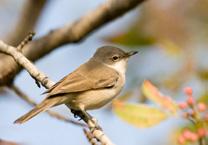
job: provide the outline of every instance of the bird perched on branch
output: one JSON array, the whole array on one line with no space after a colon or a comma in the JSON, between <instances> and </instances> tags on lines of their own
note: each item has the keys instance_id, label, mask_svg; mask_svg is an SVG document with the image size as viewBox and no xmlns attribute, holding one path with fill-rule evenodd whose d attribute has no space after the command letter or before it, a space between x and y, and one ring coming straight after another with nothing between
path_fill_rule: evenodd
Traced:
<instances>
[{"instance_id":1,"label":"bird perched on branch","mask_svg":"<svg viewBox=\"0 0 208 145\"><path fill-rule=\"evenodd\" d=\"M27 121L41 112L45 111L50 108L61 104L65 104L69 108L73 111L72 112L79 115L81 113L86 119L92 120L92 117L85 110L97 109L103 106L109 102L119 94L123 87L125 83L125 74L127 66L128 59L133 55L137 53L136 51L126 52L116 47L110 46L104 46L99 48L98 48L94 55L87 62L83 64L74 71L66 76L45 92L47 95L46 99L45 99L33 109L15 121L15 123L23 123Z\"/></svg>"}]
</instances>

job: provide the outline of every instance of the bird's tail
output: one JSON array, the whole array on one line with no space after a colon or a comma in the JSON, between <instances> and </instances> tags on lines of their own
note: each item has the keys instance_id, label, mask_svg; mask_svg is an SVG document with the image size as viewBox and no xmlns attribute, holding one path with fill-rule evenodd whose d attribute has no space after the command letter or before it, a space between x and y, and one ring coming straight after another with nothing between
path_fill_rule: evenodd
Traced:
<instances>
[{"instance_id":1,"label":"bird's tail","mask_svg":"<svg viewBox=\"0 0 208 145\"><path fill-rule=\"evenodd\" d=\"M41 112L45 111L56 104L56 101L54 101L50 99L46 99L41 103L37 105L37 106L27 113L16 120L14 123L21 124L29 120Z\"/></svg>"}]
</instances>

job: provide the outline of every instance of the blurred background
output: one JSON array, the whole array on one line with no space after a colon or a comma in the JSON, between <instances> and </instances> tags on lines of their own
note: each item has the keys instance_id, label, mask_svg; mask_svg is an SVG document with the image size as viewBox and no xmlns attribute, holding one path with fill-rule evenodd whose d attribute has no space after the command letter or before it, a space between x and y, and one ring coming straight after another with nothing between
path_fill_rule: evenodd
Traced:
<instances>
[{"instance_id":1,"label":"blurred background","mask_svg":"<svg viewBox=\"0 0 208 145\"><path fill-rule=\"evenodd\" d=\"M66 45L54 51L36 62L37 67L49 76L52 80L57 81L67 74L75 69L90 58L97 48L103 45L113 45L118 46L126 50L139 50L139 54L132 58L129 62L127 74L127 82L125 88L119 97L125 101L152 104L144 96L141 91L141 86L144 80L150 80L165 94L177 101L185 101L185 96L182 89L186 86L193 87L195 99L208 103L208 51L207 47L208 41L208 0L160 0L156 1L152 0L148 1L118 19L103 27L91 35L85 40L80 43ZM0 96L0 139L13 141L21 144L36 145L87 145L89 144L81 128L74 125L65 123L50 117L45 112L39 115L30 121L22 125L17 125L13 124L14 120L31 109L31 107L19 98L10 90L4 90ZM118 145L177 145L177 134L181 128L189 123L185 120L179 117L171 117L157 125L146 128L136 127L123 121L113 113L111 104L99 110L89 112L97 118L105 133ZM74 1L62 0L52 0L47 3L35 29L36 34L36 38L45 34L51 30L73 22L90 10L105 2L104 0L90 0L86 1L78 0ZM7 35L14 27L19 17L22 7L26 0L0 0L0 39L5 40ZM46 96L39 95L45 90L39 88L35 85L34 81L26 71L23 71L16 77L15 84L38 103ZM68 117L74 117L65 106L60 106L52 109Z\"/></svg>"}]
</instances>

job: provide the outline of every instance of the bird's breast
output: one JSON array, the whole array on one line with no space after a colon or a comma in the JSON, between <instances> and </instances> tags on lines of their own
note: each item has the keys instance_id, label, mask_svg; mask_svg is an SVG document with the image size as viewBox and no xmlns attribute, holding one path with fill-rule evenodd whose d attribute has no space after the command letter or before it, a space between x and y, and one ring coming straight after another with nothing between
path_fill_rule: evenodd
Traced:
<instances>
[{"instance_id":1,"label":"bird's breast","mask_svg":"<svg viewBox=\"0 0 208 145\"><path fill-rule=\"evenodd\" d=\"M95 90L91 90L81 93L76 96L74 96L72 100L68 103L74 110L79 109L79 106L82 105L86 110L90 110L99 108L103 106L111 101L120 93L123 87L123 84L119 84L121 85L116 85L115 87L111 88L101 89ZM119 79L118 81L120 81Z\"/></svg>"}]
</instances>

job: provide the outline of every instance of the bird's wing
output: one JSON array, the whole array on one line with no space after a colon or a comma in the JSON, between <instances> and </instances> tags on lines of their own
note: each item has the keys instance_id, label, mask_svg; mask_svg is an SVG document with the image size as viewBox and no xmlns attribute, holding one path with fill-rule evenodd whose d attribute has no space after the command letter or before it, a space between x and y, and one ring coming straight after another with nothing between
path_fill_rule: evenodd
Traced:
<instances>
[{"instance_id":1,"label":"bird's wing","mask_svg":"<svg viewBox=\"0 0 208 145\"><path fill-rule=\"evenodd\" d=\"M92 67L91 63L86 64L88 65L83 65L79 68L73 72L62 79L51 88L44 93L48 93L49 98L50 97L53 96L57 96L63 94L80 92L89 90L93 89L97 89L113 87L116 83L118 79L119 76L117 72L114 70L103 65L93 65L95 64L94 62Z\"/></svg>"}]
</instances>

